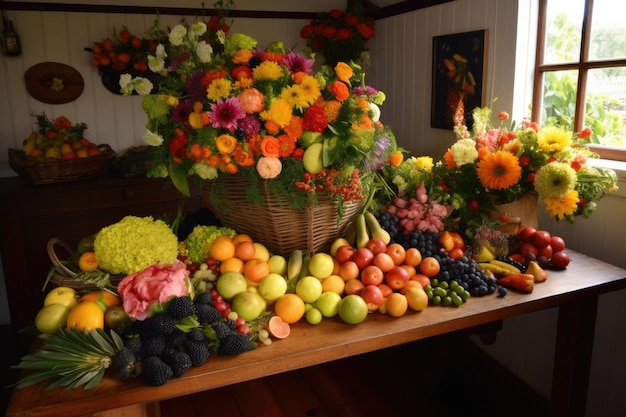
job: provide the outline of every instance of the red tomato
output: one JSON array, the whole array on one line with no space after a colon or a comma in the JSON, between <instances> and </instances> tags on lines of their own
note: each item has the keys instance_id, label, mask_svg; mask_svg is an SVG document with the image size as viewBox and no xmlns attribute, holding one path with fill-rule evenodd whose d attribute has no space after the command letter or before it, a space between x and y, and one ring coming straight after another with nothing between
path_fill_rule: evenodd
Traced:
<instances>
[{"instance_id":1,"label":"red tomato","mask_svg":"<svg viewBox=\"0 0 626 417\"><path fill-rule=\"evenodd\" d=\"M553 254L553 248L549 245L539 249L538 251L538 255L540 256L544 256L548 259L552 259L551 258Z\"/></svg>"},{"instance_id":2,"label":"red tomato","mask_svg":"<svg viewBox=\"0 0 626 417\"><path fill-rule=\"evenodd\" d=\"M564 269L566 268L570 261L569 255L564 251L561 251L554 253L551 259L551 263L557 268Z\"/></svg>"},{"instance_id":3,"label":"red tomato","mask_svg":"<svg viewBox=\"0 0 626 417\"><path fill-rule=\"evenodd\" d=\"M523 242L530 242L536 230L534 227L528 226L527 226L520 228L517 234L519 239Z\"/></svg>"},{"instance_id":4,"label":"red tomato","mask_svg":"<svg viewBox=\"0 0 626 417\"><path fill-rule=\"evenodd\" d=\"M538 254L538 250L532 243L526 242L528 243L525 243L521 246L519 251L521 255L527 258L527 257L529 253L534 255L535 256L539 255Z\"/></svg>"},{"instance_id":5,"label":"red tomato","mask_svg":"<svg viewBox=\"0 0 626 417\"><path fill-rule=\"evenodd\" d=\"M565 242L561 237L557 236L552 236L550 242L550 246L552 246L553 252L559 252L564 250L565 248Z\"/></svg>"},{"instance_id":6,"label":"red tomato","mask_svg":"<svg viewBox=\"0 0 626 417\"><path fill-rule=\"evenodd\" d=\"M372 264L367 266L361 271L360 278L361 282L365 285L378 285L382 283L384 278L384 274L378 266Z\"/></svg>"},{"instance_id":7,"label":"red tomato","mask_svg":"<svg viewBox=\"0 0 626 417\"><path fill-rule=\"evenodd\" d=\"M549 245L550 243L551 236L549 232L544 230L539 230L534 233L532 237L531 242L536 248L540 249L545 247Z\"/></svg>"}]
</instances>

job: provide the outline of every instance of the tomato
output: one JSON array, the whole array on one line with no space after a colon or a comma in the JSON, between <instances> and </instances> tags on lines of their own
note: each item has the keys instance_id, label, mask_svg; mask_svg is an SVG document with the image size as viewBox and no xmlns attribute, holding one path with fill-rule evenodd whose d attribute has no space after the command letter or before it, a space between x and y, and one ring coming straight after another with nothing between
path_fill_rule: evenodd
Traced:
<instances>
[{"instance_id":1,"label":"tomato","mask_svg":"<svg viewBox=\"0 0 626 417\"><path fill-rule=\"evenodd\" d=\"M561 237L557 236L552 236L550 241L550 245L551 245L554 252L559 252L564 250L565 248L565 242Z\"/></svg>"},{"instance_id":2,"label":"tomato","mask_svg":"<svg viewBox=\"0 0 626 417\"><path fill-rule=\"evenodd\" d=\"M550 244L550 242L551 236L549 232L544 230L539 230L534 233L532 237L531 242L536 248L540 249L545 247Z\"/></svg>"},{"instance_id":3,"label":"tomato","mask_svg":"<svg viewBox=\"0 0 626 417\"><path fill-rule=\"evenodd\" d=\"M523 244L522 245L519 250L520 254L526 258L528 257L528 254L533 254L531 255L537 256L538 254L538 249L531 243L528 242Z\"/></svg>"},{"instance_id":4,"label":"tomato","mask_svg":"<svg viewBox=\"0 0 626 417\"><path fill-rule=\"evenodd\" d=\"M533 235L535 234L536 230L534 227L528 226L527 226L520 228L517 234L518 238L523 242L530 242L532 238Z\"/></svg>"},{"instance_id":5,"label":"tomato","mask_svg":"<svg viewBox=\"0 0 626 417\"><path fill-rule=\"evenodd\" d=\"M538 255L540 256L544 256L548 259L550 259L553 255L553 249L548 243L548 245L538 250Z\"/></svg>"},{"instance_id":6,"label":"tomato","mask_svg":"<svg viewBox=\"0 0 626 417\"><path fill-rule=\"evenodd\" d=\"M552 265L556 267L556 268L565 269L568 265L570 261L570 257L569 256L565 251L560 251L555 253L554 253L551 259L551 261Z\"/></svg>"},{"instance_id":7,"label":"tomato","mask_svg":"<svg viewBox=\"0 0 626 417\"><path fill-rule=\"evenodd\" d=\"M383 282L384 274L378 266L371 264L366 267L361 271L360 278L361 281L365 286L370 285L378 285Z\"/></svg>"}]
</instances>

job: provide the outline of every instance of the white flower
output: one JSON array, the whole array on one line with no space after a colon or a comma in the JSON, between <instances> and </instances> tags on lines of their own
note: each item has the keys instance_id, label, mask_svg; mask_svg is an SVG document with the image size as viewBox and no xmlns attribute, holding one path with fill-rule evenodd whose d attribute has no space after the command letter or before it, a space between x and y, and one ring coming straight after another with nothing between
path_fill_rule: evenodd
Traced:
<instances>
[{"instance_id":1,"label":"white flower","mask_svg":"<svg viewBox=\"0 0 626 417\"><path fill-rule=\"evenodd\" d=\"M196 46L196 53L198 57L200 62L205 63L209 63L212 59L212 55L213 49L211 45L206 42L199 42Z\"/></svg>"},{"instance_id":2,"label":"white flower","mask_svg":"<svg viewBox=\"0 0 626 417\"><path fill-rule=\"evenodd\" d=\"M182 45L184 36L187 34L187 30L184 25L180 24L177 24L170 32L168 38L169 38L169 42L174 46L178 46Z\"/></svg>"},{"instance_id":3,"label":"white flower","mask_svg":"<svg viewBox=\"0 0 626 417\"><path fill-rule=\"evenodd\" d=\"M160 135L149 130L146 130L146 131L143 138L145 143L150 146L159 146L164 142L164 138Z\"/></svg>"},{"instance_id":4,"label":"white flower","mask_svg":"<svg viewBox=\"0 0 626 417\"><path fill-rule=\"evenodd\" d=\"M197 38L203 35L207 31L207 27L205 23L203 22L196 22L198 23L194 23L191 27L191 34L192 34Z\"/></svg>"},{"instance_id":5,"label":"white flower","mask_svg":"<svg viewBox=\"0 0 626 417\"><path fill-rule=\"evenodd\" d=\"M372 115L371 117L372 121L377 122L380 120L381 111L379 107L375 104L373 103L369 103L370 110L372 111Z\"/></svg>"},{"instance_id":6,"label":"white flower","mask_svg":"<svg viewBox=\"0 0 626 417\"><path fill-rule=\"evenodd\" d=\"M211 166L204 163L195 163L190 170L190 174L197 174L201 178L205 180L209 180L214 179L218 177L218 172L216 168Z\"/></svg>"},{"instance_id":7,"label":"white flower","mask_svg":"<svg viewBox=\"0 0 626 417\"><path fill-rule=\"evenodd\" d=\"M164 70L165 64L165 60L162 58L158 56L150 56L149 54L148 59L148 65L150 70L155 73L159 73L163 75L162 72Z\"/></svg>"},{"instance_id":8,"label":"white flower","mask_svg":"<svg viewBox=\"0 0 626 417\"><path fill-rule=\"evenodd\" d=\"M148 79L143 77L136 77L133 81L133 83L134 87L138 94L143 96L146 95L150 94L154 86L152 82Z\"/></svg>"},{"instance_id":9,"label":"white flower","mask_svg":"<svg viewBox=\"0 0 626 417\"><path fill-rule=\"evenodd\" d=\"M476 142L472 139L461 139L451 146L451 151L452 155L455 162L458 167L462 166L466 164L473 163L478 156L478 152L476 149Z\"/></svg>"},{"instance_id":10,"label":"white flower","mask_svg":"<svg viewBox=\"0 0 626 417\"><path fill-rule=\"evenodd\" d=\"M158 44L156 48L155 55L158 57L163 59L164 60L168 56L164 45L162 44Z\"/></svg>"},{"instance_id":11,"label":"white flower","mask_svg":"<svg viewBox=\"0 0 626 417\"><path fill-rule=\"evenodd\" d=\"M132 78L133 77L129 74L124 74L120 75L119 83L121 91L123 95L131 95L133 91Z\"/></svg>"}]
</instances>

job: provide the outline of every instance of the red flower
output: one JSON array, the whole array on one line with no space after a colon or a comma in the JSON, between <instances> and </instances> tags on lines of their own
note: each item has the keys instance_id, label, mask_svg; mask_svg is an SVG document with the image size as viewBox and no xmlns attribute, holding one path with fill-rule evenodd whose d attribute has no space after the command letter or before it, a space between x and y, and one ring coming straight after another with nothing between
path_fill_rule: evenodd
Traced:
<instances>
[{"instance_id":1,"label":"red flower","mask_svg":"<svg viewBox=\"0 0 626 417\"><path fill-rule=\"evenodd\" d=\"M323 108L320 106L314 105L306 109L304 116L304 122L303 126L305 130L309 130L315 132L323 132L326 127L327 127L328 121Z\"/></svg>"},{"instance_id":2,"label":"red flower","mask_svg":"<svg viewBox=\"0 0 626 417\"><path fill-rule=\"evenodd\" d=\"M362 37L366 40L372 39L374 36L374 30L372 25L364 23L359 23L356 27L357 30Z\"/></svg>"},{"instance_id":3,"label":"red flower","mask_svg":"<svg viewBox=\"0 0 626 417\"><path fill-rule=\"evenodd\" d=\"M313 25L309 24L301 29L300 34L301 37L305 39L309 39L315 32L315 27L314 29Z\"/></svg>"},{"instance_id":4,"label":"red flower","mask_svg":"<svg viewBox=\"0 0 626 417\"><path fill-rule=\"evenodd\" d=\"M578 135L579 138L584 139L588 138L592 135L592 131L589 127L585 127Z\"/></svg>"},{"instance_id":5,"label":"red flower","mask_svg":"<svg viewBox=\"0 0 626 417\"><path fill-rule=\"evenodd\" d=\"M350 26L354 26L358 24L359 23L359 19L355 16L350 14L348 15L346 15L344 20L346 24Z\"/></svg>"},{"instance_id":6,"label":"red flower","mask_svg":"<svg viewBox=\"0 0 626 417\"><path fill-rule=\"evenodd\" d=\"M172 155L176 158L183 159L186 154L186 148L188 141L188 136L181 134L172 139L169 144L169 149Z\"/></svg>"},{"instance_id":7,"label":"red flower","mask_svg":"<svg viewBox=\"0 0 626 417\"><path fill-rule=\"evenodd\" d=\"M330 16L334 19L339 19L343 16L344 12L338 9L334 9L329 12Z\"/></svg>"},{"instance_id":8,"label":"red flower","mask_svg":"<svg viewBox=\"0 0 626 417\"><path fill-rule=\"evenodd\" d=\"M348 28L342 28L338 30L337 31L335 35L335 39L340 40L345 40L349 39L352 35L352 30Z\"/></svg>"}]
</instances>

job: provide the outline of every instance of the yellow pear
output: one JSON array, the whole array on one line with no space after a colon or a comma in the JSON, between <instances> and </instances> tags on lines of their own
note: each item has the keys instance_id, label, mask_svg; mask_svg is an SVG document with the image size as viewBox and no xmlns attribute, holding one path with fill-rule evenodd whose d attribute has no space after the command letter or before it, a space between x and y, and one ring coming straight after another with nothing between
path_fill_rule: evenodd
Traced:
<instances>
[{"instance_id":1,"label":"yellow pear","mask_svg":"<svg viewBox=\"0 0 626 417\"><path fill-rule=\"evenodd\" d=\"M61 149L58 147L54 146L45 151L45 159L61 159L62 155L61 153Z\"/></svg>"}]
</instances>

